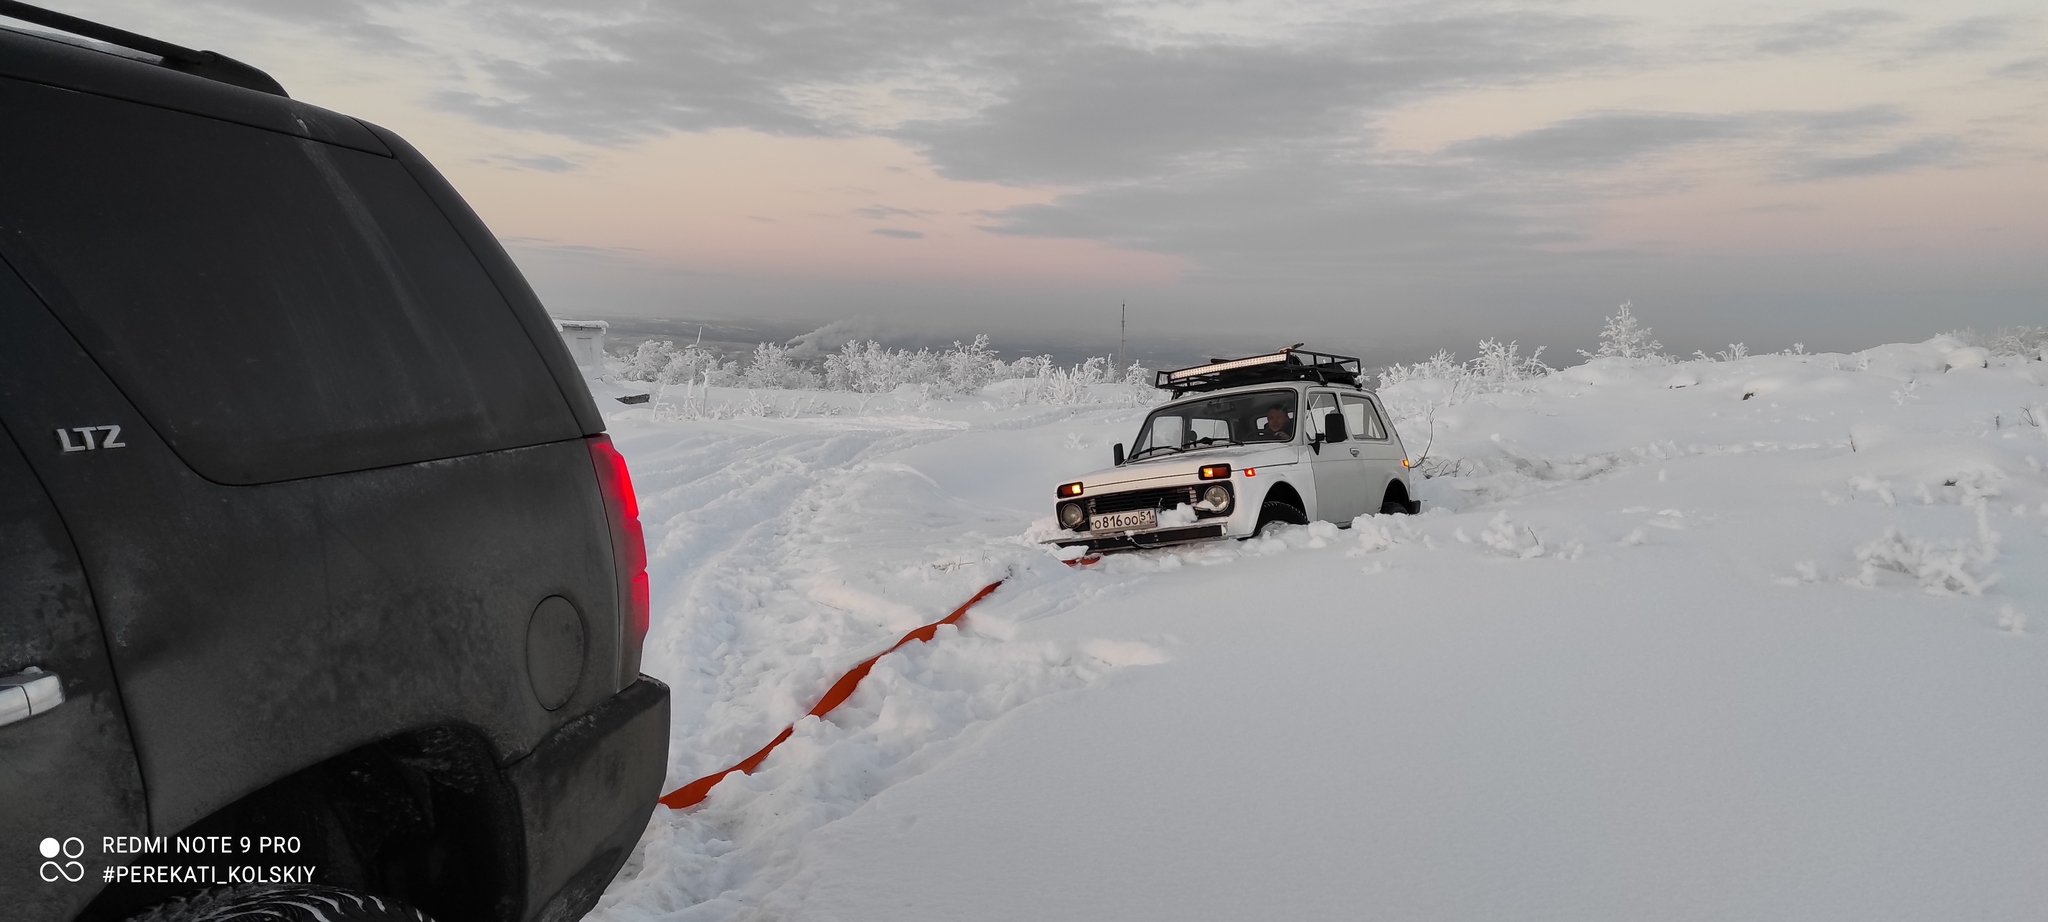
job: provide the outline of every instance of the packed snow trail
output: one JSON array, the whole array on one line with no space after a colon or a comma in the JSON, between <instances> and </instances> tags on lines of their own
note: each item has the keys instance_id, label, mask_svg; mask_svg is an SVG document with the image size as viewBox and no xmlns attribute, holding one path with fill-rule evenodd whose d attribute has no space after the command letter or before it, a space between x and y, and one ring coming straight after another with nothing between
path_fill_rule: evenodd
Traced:
<instances>
[{"instance_id":1,"label":"packed snow trail","mask_svg":"<svg viewBox=\"0 0 2048 922\"><path fill-rule=\"evenodd\" d=\"M2037 919L2048 901L2048 667L2047 362L1952 363L1941 340L1856 354L1646 365L1598 359L1515 391L1435 407L1430 513L1283 530L1275 538L1113 556L1076 571L1040 549L1052 484L1094 466L1134 427L1130 409L1034 416L944 403L894 423L831 419L658 423L621 413L613 427L644 494L658 611L646 668L677 687L672 783L730 764L803 711L840 670L996 576L1012 580L957 629L887 657L831 720L807 719L757 774L726 779L693 811L662 811L594 919L729 919L1646 918ZM1434 396L1425 380L1382 394L1417 411Z\"/></svg>"},{"instance_id":2,"label":"packed snow trail","mask_svg":"<svg viewBox=\"0 0 2048 922\"><path fill-rule=\"evenodd\" d=\"M886 649L856 664L837 679L805 716L826 718L849 698L880 659L913 641L928 643L935 639L940 628L957 624L970 608L1000 587L1003 581L999 580L985 586L942 619L910 630ZM761 749L730 767L700 778L664 794L659 799L660 805L673 809L686 809L699 804L714 786L733 773L752 773L779 746L794 734L793 725L786 728Z\"/></svg>"},{"instance_id":3,"label":"packed snow trail","mask_svg":"<svg viewBox=\"0 0 2048 922\"><path fill-rule=\"evenodd\" d=\"M934 642L886 656L829 722L802 715L843 671L905 631L939 616L989 581L1068 569L1017 534L1034 504L999 490L964 501L912 466L927 448L945 444L944 456L978 458L991 468L1006 463L1072 465L1071 448L1052 447L1049 458L988 447L961 423L935 419L844 418L663 423L625 412L612 419L613 439L631 462L648 541L655 615L642 668L673 688L670 788L728 766L795 724L793 736L760 771L721 783L709 802L684 814L662 809L616 889L637 904L707 919L728 916L780 882L803 835L853 809L877 791L943 757L947 745L1024 702L1099 681L1122 662L1151 655L1128 645L1013 643L946 626ZM982 605L1022 618L1081 601L1081 595L995 599ZM1073 411L1026 408L978 420L987 430L1070 417Z\"/></svg>"}]
</instances>

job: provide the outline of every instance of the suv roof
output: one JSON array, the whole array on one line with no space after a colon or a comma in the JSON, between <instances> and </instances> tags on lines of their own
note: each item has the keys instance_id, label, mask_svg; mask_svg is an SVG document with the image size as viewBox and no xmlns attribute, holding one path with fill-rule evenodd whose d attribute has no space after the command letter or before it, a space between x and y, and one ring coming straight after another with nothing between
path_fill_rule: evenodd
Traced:
<instances>
[{"instance_id":1,"label":"suv roof","mask_svg":"<svg viewBox=\"0 0 2048 922\"><path fill-rule=\"evenodd\" d=\"M192 49L128 31L13 0L0 0L0 16L154 56L158 66L216 81L278 96L288 95L279 83L266 72L216 52Z\"/></svg>"},{"instance_id":2,"label":"suv roof","mask_svg":"<svg viewBox=\"0 0 2048 922\"><path fill-rule=\"evenodd\" d=\"M1174 398L1193 392L1204 392L1255 385L1302 381L1360 387L1362 364L1359 358L1303 350L1300 343L1271 353L1233 359L1212 359L1209 363L1171 371L1158 371L1155 377L1155 387L1171 390Z\"/></svg>"}]
</instances>

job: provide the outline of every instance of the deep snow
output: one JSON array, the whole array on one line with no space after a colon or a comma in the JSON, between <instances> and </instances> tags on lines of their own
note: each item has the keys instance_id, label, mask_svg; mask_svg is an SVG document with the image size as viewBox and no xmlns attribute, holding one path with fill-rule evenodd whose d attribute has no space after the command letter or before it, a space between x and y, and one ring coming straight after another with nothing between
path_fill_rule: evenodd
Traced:
<instances>
[{"instance_id":1,"label":"deep snow","mask_svg":"<svg viewBox=\"0 0 2048 922\"><path fill-rule=\"evenodd\" d=\"M848 704L825 720L808 719L756 775L728 777L699 808L658 814L593 919L1186 919L1191 918L2018 919L2048 916L2048 605L2048 363L1990 356L1984 368L1943 338L1856 353L1654 364L1598 359L1514 390L1443 405L1443 382L1412 380L1384 391L1412 456L1430 442L1425 514L1285 530L1273 538L1115 556L1084 570L1065 568L1034 539L1050 534L1051 486L1103 462L1144 411L896 397L817 419L655 420L645 407L612 413L612 435L633 466L649 540L656 616L644 668L675 689L671 788L748 755L813 703L840 671L1001 576L1010 581L956 629L884 658Z\"/></svg>"}]
</instances>

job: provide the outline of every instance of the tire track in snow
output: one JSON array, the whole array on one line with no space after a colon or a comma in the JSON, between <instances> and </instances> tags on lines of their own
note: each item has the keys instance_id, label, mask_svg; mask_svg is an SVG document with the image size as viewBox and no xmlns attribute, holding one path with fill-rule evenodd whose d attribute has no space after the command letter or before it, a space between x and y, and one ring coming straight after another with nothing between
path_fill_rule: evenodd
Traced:
<instances>
[{"instance_id":1,"label":"tire track in snow","mask_svg":"<svg viewBox=\"0 0 2048 922\"><path fill-rule=\"evenodd\" d=\"M946 495L930 477L888 456L956 436L960 430L865 430L792 421L620 425L612 435L632 464L649 542L651 588L655 604L644 668L673 688L670 786L716 770L758 747L810 706L842 669L993 579L1015 571L1031 578L976 609L1038 614L1075 598L1070 573L1038 548L1015 537L1027 524L1016 513L983 509ZM731 777L692 812L658 810L648 833L593 919L728 918L743 914L795 872L806 833L853 811L882 789L926 770L975 738L984 724L1034 699L1099 682L1120 665L1157 661L1149 650L1017 642L976 632L970 622L965 632L947 627L936 644L915 645L884 658L848 702L824 721L810 717L755 775Z\"/></svg>"},{"instance_id":2,"label":"tire track in snow","mask_svg":"<svg viewBox=\"0 0 2048 922\"><path fill-rule=\"evenodd\" d=\"M775 707L759 697L801 677L788 675L791 656L804 652L813 661L842 654L846 643L860 643L859 631L819 631L813 613L791 610L801 572L792 572L790 539L805 529L804 511L815 506L815 492L867 458L931 439L923 434L906 436L884 431L763 431L757 426L712 424L636 432L621 444L631 457L649 542L650 586L655 605L643 669L670 682L674 693L671 777L703 772L720 757L721 746L742 745L746 735L776 722ZM734 720L734 711L755 714L755 721ZM708 723L720 728L712 738L702 736Z\"/></svg>"}]
</instances>

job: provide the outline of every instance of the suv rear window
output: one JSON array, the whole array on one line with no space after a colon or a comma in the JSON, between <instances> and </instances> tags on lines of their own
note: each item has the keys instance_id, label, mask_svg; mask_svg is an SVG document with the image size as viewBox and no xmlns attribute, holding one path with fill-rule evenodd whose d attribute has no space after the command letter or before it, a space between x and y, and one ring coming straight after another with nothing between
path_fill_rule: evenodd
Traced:
<instances>
[{"instance_id":1,"label":"suv rear window","mask_svg":"<svg viewBox=\"0 0 2048 922\"><path fill-rule=\"evenodd\" d=\"M0 110L8 113L8 140L0 146L0 175L10 178L0 205L0 235L60 290L43 292L59 315L184 461L208 480L239 484L267 482L434 459L579 436L568 404L511 309L447 220L400 162L388 157L154 107L0 78Z\"/></svg>"}]
</instances>

